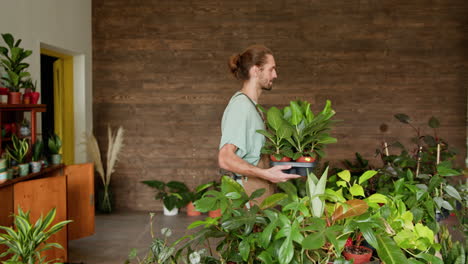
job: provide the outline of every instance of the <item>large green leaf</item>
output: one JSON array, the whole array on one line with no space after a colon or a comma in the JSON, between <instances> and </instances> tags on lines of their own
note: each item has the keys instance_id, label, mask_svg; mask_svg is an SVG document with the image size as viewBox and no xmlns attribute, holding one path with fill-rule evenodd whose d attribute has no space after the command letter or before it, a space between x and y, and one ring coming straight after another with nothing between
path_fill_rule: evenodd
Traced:
<instances>
[{"instance_id":1,"label":"large green leaf","mask_svg":"<svg viewBox=\"0 0 468 264\"><path fill-rule=\"evenodd\" d=\"M401 250L395 243L392 239L384 235L376 235L376 237L379 247L377 250L378 255L381 260L387 264L399 264L408 263L407 259L404 254Z\"/></svg>"},{"instance_id":2,"label":"large green leaf","mask_svg":"<svg viewBox=\"0 0 468 264\"><path fill-rule=\"evenodd\" d=\"M356 196L363 196L363 197L365 196L363 187L362 186L358 184L354 184L350 189L349 187L349 190L351 194L351 195Z\"/></svg>"},{"instance_id":3,"label":"large green leaf","mask_svg":"<svg viewBox=\"0 0 468 264\"><path fill-rule=\"evenodd\" d=\"M361 184L366 181L368 180L377 174L377 171L373 170L368 170L359 177L359 184Z\"/></svg>"},{"instance_id":4,"label":"large green leaf","mask_svg":"<svg viewBox=\"0 0 468 264\"><path fill-rule=\"evenodd\" d=\"M245 262L249 258L250 252L250 244L248 240L244 239L239 243L239 251L242 258Z\"/></svg>"},{"instance_id":5,"label":"large green leaf","mask_svg":"<svg viewBox=\"0 0 468 264\"><path fill-rule=\"evenodd\" d=\"M344 170L340 172L337 175L342 179L347 182L350 182L351 175L349 170Z\"/></svg>"},{"instance_id":6,"label":"large green leaf","mask_svg":"<svg viewBox=\"0 0 468 264\"><path fill-rule=\"evenodd\" d=\"M261 203L260 208L263 210L275 206L281 201L287 198L288 196L287 194L283 193L277 193L268 197Z\"/></svg>"},{"instance_id":7,"label":"large green leaf","mask_svg":"<svg viewBox=\"0 0 468 264\"><path fill-rule=\"evenodd\" d=\"M462 200L462 199L459 193L454 187L450 185L446 185L445 188L444 188L447 193L447 194L456 199L460 201Z\"/></svg>"},{"instance_id":8,"label":"large green leaf","mask_svg":"<svg viewBox=\"0 0 468 264\"><path fill-rule=\"evenodd\" d=\"M296 101L291 101L290 103L292 114L291 118L290 123L295 126L299 125L302 122L303 118L303 114L301 108Z\"/></svg>"},{"instance_id":9,"label":"large green leaf","mask_svg":"<svg viewBox=\"0 0 468 264\"><path fill-rule=\"evenodd\" d=\"M312 173L308 176L307 183L309 195L310 200L311 212L314 217L321 217L324 211L325 205L325 203L320 196L324 194L325 192L327 178L328 170L328 166L323 173L320 179L315 183L316 179L317 180L316 176Z\"/></svg>"},{"instance_id":10,"label":"large green leaf","mask_svg":"<svg viewBox=\"0 0 468 264\"><path fill-rule=\"evenodd\" d=\"M395 114L394 117L398 120L403 123L408 124L410 123L410 119L408 115L401 113L397 114Z\"/></svg>"},{"instance_id":11,"label":"large green leaf","mask_svg":"<svg viewBox=\"0 0 468 264\"><path fill-rule=\"evenodd\" d=\"M287 237L279 249L277 253L277 254L279 258L279 263L282 264L289 264L291 261L294 255L294 250L293 243L290 237Z\"/></svg>"},{"instance_id":12,"label":"large green leaf","mask_svg":"<svg viewBox=\"0 0 468 264\"><path fill-rule=\"evenodd\" d=\"M324 234L325 229L322 230L322 231L311 234L304 238L303 242L302 243L302 247L305 249L313 250L321 248L325 243L326 242L325 237L325 232Z\"/></svg>"},{"instance_id":13,"label":"large green leaf","mask_svg":"<svg viewBox=\"0 0 468 264\"><path fill-rule=\"evenodd\" d=\"M268 110L267 115L267 121L270 126L276 131L280 128L283 122L282 113L279 109L275 107L272 107Z\"/></svg>"}]
</instances>

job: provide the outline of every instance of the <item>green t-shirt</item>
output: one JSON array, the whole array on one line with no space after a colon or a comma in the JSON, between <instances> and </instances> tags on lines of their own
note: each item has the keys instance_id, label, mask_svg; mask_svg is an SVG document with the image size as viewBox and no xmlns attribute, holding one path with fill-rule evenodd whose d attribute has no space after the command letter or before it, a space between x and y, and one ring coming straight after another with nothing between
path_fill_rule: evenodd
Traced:
<instances>
[{"instance_id":1,"label":"green t-shirt","mask_svg":"<svg viewBox=\"0 0 468 264\"><path fill-rule=\"evenodd\" d=\"M258 164L261 155L260 151L265 141L265 137L255 131L260 129L264 130L265 128L263 121L254 104L248 97L240 92L236 92L231 99L224 112L222 120L221 129L222 135L219 147L220 149L226 144L234 144L237 148L236 155L251 164L255 166Z\"/></svg>"}]
</instances>

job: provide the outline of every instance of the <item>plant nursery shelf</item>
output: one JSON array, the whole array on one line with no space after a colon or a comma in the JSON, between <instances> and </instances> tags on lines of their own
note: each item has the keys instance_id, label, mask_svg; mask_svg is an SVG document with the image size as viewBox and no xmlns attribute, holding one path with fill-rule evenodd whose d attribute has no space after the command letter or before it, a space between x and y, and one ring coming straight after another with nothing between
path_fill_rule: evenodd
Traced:
<instances>
[{"instance_id":1,"label":"plant nursery shelf","mask_svg":"<svg viewBox=\"0 0 468 264\"><path fill-rule=\"evenodd\" d=\"M46 110L46 105L44 104L0 104L0 111L29 111L34 110L37 112L45 112Z\"/></svg>"},{"instance_id":2,"label":"plant nursery shelf","mask_svg":"<svg viewBox=\"0 0 468 264\"><path fill-rule=\"evenodd\" d=\"M43 169L39 172L35 173L31 173L25 176L15 178L7 181L1 184L0 183L0 188L20 182L34 179L38 179L42 177L47 176L51 173L57 170L63 169L64 168L64 164L61 164L57 165L53 165Z\"/></svg>"}]
</instances>

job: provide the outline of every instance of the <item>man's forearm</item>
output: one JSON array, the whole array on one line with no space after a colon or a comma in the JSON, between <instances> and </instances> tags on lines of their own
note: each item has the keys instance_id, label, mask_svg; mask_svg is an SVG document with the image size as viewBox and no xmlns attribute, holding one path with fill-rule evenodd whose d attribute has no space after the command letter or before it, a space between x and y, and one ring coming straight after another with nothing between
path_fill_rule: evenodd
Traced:
<instances>
[{"instance_id":1,"label":"man's forearm","mask_svg":"<svg viewBox=\"0 0 468 264\"><path fill-rule=\"evenodd\" d=\"M260 178L265 179L264 170L253 165L245 161L236 155L232 152L229 152L221 152L218 158L220 167L226 170L245 176L252 177L256 177Z\"/></svg>"}]
</instances>

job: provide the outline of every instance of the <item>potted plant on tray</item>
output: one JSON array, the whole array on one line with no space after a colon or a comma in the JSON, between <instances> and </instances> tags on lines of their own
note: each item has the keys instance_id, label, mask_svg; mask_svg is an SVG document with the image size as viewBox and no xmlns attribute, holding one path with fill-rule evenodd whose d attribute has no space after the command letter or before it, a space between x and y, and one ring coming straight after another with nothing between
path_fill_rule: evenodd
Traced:
<instances>
[{"instance_id":1,"label":"potted plant on tray","mask_svg":"<svg viewBox=\"0 0 468 264\"><path fill-rule=\"evenodd\" d=\"M40 97L40 93L36 91L37 87L37 81L34 82L34 84L30 78L26 80L24 84L24 88L26 88L26 90L23 96L23 100L24 100L26 104L26 100L27 101L32 104L37 104ZM28 98L30 99L25 99Z\"/></svg>"},{"instance_id":2,"label":"potted plant on tray","mask_svg":"<svg viewBox=\"0 0 468 264\"><path fill-rule=\"evenodd\" d=\"M15 43L14 37L10 34L6 34L2 34L2 38L8 47L0 46L0 53L5 59L1 60L1 65L5 68L6 75L1 78L4 80L6 86L10 89L9 100L8 100L10 104L21 104L21 94L19 90L24 87L25 78L29 77L30 73L24 70L30 67L28 63L22 61L32 54L32 51L21 48L19 46L21 39L18 39Z\"/></svg>"},{"instance_id":3,"label":"potted plant on tray","mask_svg":"<svg viewBox=\"0 0 468 264\"><path fill-rule=\"evenodd\" d=\"M142 181L142 183L154 188L158 191L155 197L156 200L162 200L163 202L164 215L169 216L173 216L178 214L178 210L187 204L189 201L190 192L188 187L184 183L177 181L172 181L165 183L161 181L155 180L149 180L145 181Z\"/></svg>"},{"instance_id":4,"label":"potted plant on tray","mask_svg":"<svg viewBox=\"0 0 468 264\"><path fill-rule=\"evenodd\" d=\"M331 107L331 102L327 100L325 107L319 114L315 115L312 111L308 102L299 100L297 101L291 101L289 106L282 109L274 107L270 108L267 112L267 130L257 130L257 132L262 134L267 138L267 142L262 149L262 153L271 155L273 165L283 164L293 166L286 172L299 174L303 176L307 176L307 170L313 168L316 158L320 158L325 156L324 149L325 145L337 142L336 138L331 137L329 133L335 112ZM289 162L290 158L296 161L293 163L277 163L278 161L283 162Z\"/></svg>"}]
</instances>

